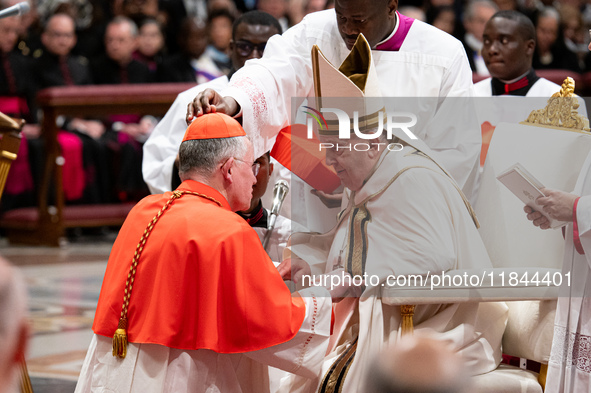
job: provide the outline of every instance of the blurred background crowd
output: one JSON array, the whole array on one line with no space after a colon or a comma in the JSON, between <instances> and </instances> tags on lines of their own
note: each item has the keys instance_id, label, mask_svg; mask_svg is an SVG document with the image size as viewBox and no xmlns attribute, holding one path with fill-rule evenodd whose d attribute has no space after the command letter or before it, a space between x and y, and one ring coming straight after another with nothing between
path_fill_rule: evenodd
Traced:
<instances>
[{"instance_id":1,"label":"blurred background crowd","mask_svg":"<svg viewBox=\"0 0 591 393\"><path fill-rule=\"evenodd\" d=\"M55 86L105 84L187 82L200 84L232 72L230 54L233 21L243 13L252 10L264 11L277 18L284 31L301 20L306 14L333 7L333 0L30 0L31 11L23 16L0 19L0 112L27 120L24 134L27 138L11 171L1 206L2 211L35 203L35 187L42 175L43 139L40 134L38 106L35 98L39 90ZM591 72L591 58L587 49L591 24L591 1L584 0L400 0L399 11L403 14L429 23L463 41L475 77L489 75L480 53L485 22L498 10L516 9L529 16L536 26L537 44L533 63L534 69L565 69L578 73ZM60 119L59 142L67 164L64 168L64 190L67 203L107 203L138 200L149 192L141 177L141 147L158 120L150 117L118 116L94 119L91 114L85 118ZM1 9L17 4L19 0L0 0Z\"/></svg>"}]
</instances>

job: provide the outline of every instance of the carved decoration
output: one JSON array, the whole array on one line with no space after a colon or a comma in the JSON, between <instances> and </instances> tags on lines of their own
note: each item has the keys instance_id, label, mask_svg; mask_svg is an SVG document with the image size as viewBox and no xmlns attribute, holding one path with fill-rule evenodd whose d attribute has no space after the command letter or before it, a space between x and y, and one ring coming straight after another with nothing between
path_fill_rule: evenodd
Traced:
<instances>
[{"instance_id":1,"label":"carved decoration","mask_svg":"<svg viewBox=\"0 0 591 393\"><path fill-rule=\"evenodd\" d=\"M535 124L566 129L590 132L589 121L586 117L579 114L577 110L579 106L578 96L574 94L575 85L574 81L571 77L567 77L563 83L559 92L555 93L549 98L548 103L545 108L537 110L533 110L528 117L524 124Z\"/></svg>"}]
</instances>

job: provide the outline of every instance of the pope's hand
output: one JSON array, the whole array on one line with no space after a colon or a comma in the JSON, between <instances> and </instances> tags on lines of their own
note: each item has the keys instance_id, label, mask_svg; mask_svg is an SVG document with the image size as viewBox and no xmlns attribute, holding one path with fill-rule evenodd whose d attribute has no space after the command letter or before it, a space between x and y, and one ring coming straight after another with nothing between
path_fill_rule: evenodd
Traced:
<instances>
[{"instance_id":1,"label":"pope's hand","mask_svg":"<svg viewBox=\"0 0 591 393\"><path fill-rule=\"evenodd\" d=\"M326 287L329 291L333 302L339 302L346 296L359 297L363 288L353 284L352 276L342 268L333 271L326 275L326 281L324 281L324 276L322 282L326 282L328 284Z\"/></svg>"},{"instance_id":2,"label":"pope's hand","mask_svg":"<svg viewBox=\"0 0 591 393\"><path fill-rule=\"evenodd\" d=\"M204 114L217 112L224 113L230 116L234 116L238 113L239 105L232 97L222 97L219 93L212 89L208 88L199 93L192 102L188 104L186 119L187 124L190 124L194 118Z\"/></svg>"},{"instance_id":3,"label":"pope's hand","mask_svg":"<svg viewBox=\"0 0 591 393\"><path fill-rule=\"evenodd\" d=\"M291 280L295 283L298 283L303 275L310 275L311 271L310 266L303 260L299 258L288 258L281 263L277 268L280 274L284 280Z\"/></svg>"},{"instance_id":4,"label":"pope's hand","mask_svg":"<svg viewBox=\"0 0 591 393\"><path fill-rule=\"evenodd\" d=\"M324 192L320 190L312 189L311 192L312 194L317 196L326 207L331 208L340 207L341 205L343 194L341 193L333 194L329 194Z\"/></svg>"}]
</instances>

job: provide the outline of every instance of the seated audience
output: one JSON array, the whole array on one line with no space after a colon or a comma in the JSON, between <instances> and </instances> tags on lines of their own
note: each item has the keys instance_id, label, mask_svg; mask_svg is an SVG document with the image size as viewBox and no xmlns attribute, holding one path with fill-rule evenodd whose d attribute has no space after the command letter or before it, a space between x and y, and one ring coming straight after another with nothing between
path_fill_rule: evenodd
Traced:
<instances>
[{"instance_id":1,"label":"seated audience","mask_svg":"<svg viewBox=\"0 0 591 393\"><path fill-rule=\"evenodd\" d=\"M560 33L560 14L553 7L546 7L538 15L536 26L536 38L537 46L533 61L533 67L536 69L568 69L576 72L580 72L580 69L577 57L574 53L568 50Z\"/></svg>"},{"instance_id":2,"label":"seated audience","mask_svg":"<svg viewBox=\"0 0 591 393\"><path fill-rule=\"evenodd\" d=\"M483 37L482 37L485 25L490 18L498 9L495 3L489 0L473 0L468 3L463 16L463 25L466 31L462 41L467 54L471 69L475 72L482 75L489 75L482 56Z\"/></svg>"},{"instance_id":3,"label":"seated audience","mask_svg":"<svg viewBox=\"0 0 591 393\"><path fill-rule=\"evenodd\" d=\"M157 70L161 65L163 61L164 43L164 38L160 23L156 19L150 18L145 18L139 26L138 43L137 48L133 54L133 59L141 62L148 66L151 75L151 79L156 80Z\"/></svg>"},{"instance_id":4,"label":"seated audience","mask_svg":"<svg viewBox=\"0 0 591 393\"><path fill-rule=\"evenodd\" d=\"M208 23L208 27L210 42L205 51L204 55L210 58L215 64L224 74L228 74L232 65L230 57L230 45L232 38L232 27L235 20L234 16L228 11L223 9L210 12Z\"/></svg>"},{"instance_id":5,"label":"seated audience","mask_svg":"<svg viewBox=\"0 0 591 393\"><path fill-rule=\"evenodd\" d=\"M206 49L208 44L208 35L207 26L188 17L182 22L179 35L179 40L180 52L165 61L159 74L159 80L163 82L194 82L198 84L205 83L223 75L223 73L209 56L204 55Z\"/></svg>"}]
</instances>

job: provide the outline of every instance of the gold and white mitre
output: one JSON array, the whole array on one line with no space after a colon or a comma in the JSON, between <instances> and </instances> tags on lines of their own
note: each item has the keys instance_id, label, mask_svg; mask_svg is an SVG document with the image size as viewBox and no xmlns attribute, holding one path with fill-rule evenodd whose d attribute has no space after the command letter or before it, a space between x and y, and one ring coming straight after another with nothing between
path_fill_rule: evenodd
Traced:
<instances>
[{"instance_id":1,"label":"gold and white mitre","mask_svg":"<svg viewBox=\"0 0 591 393\"><path fill-rule=\"evenodd\" d=\"M359 34L356 42L349 54L338 69L327 59L315 44L312 50L312 63L315 97L315 106L320 111L327 108L335 108L346 112L351 122L350 131L353 132L353 126L354 112L358 113L358 127L361 132L375 131L379 124L380 112L383 120L382 124L386 123L386 116L376 70L372 57L371 49L363 34ZM338 135L339 125L337 115L331 112L322 112L328 127L319 127L318 131L320 135Z\"/></svg>"}]
</instances>

